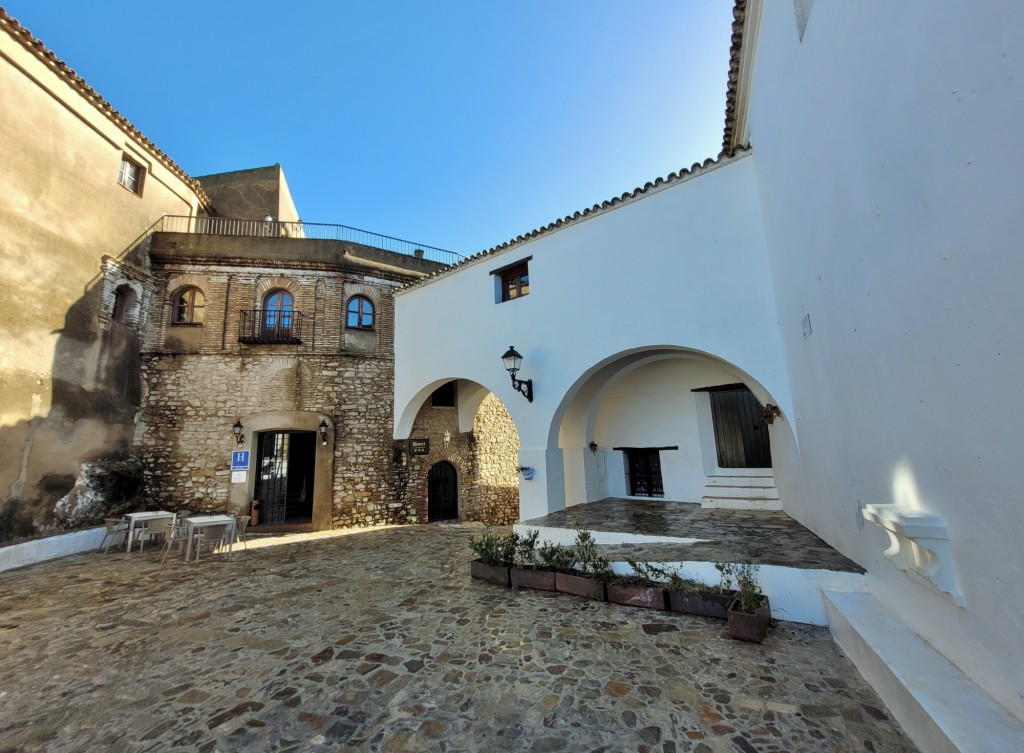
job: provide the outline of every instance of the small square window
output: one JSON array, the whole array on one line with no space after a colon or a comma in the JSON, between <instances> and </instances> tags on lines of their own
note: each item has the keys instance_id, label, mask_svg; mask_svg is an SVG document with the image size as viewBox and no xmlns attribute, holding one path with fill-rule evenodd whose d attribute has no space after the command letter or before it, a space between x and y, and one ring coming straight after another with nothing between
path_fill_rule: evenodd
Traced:
<instances>
[{"instance_id":1,"label":"small square window","mask_svg":"<svg viewBox=\"0 0 1024 753\"><path fill-rule=\"evenodd\" d=\"M455 381L451 381L439 387L432 393L431 400L432 407L456 407L456 385Z\"/></svg>"},{"instance_id":2,"label":"small square window","mask_svg":"<svg viewBox=\"0 0 1024 753\"><path fill-rule=\"evenodd\" d=\"M125 155L122 159L118 177L118 183L134 193L141 196L145 177L145 168L137 162Z\"/></svg>"},{"instance_id":3,"label":"small square window","mask_svg":"<svg viewBox=\"0 0 1024 753\"><path fill-rule=\"evenodd\" d=\"M503 302L529 295L529 281L528 258L510 266L492 272L497 281L498 289L495 302Z\"/></svg>"}]
</instances>

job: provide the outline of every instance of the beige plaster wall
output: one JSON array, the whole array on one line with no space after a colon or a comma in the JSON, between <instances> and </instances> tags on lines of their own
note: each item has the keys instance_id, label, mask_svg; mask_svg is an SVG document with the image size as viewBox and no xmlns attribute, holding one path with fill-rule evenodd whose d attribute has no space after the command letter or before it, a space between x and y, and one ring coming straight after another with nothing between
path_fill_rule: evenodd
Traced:
<instances>
[{"instance_id":1,"label":"beige plaster wall","mask_svg":"<svg viewBox=\"0 0 1024 753\"><path fill-rule=\"evenodd\" d=\"M152 150L115 123L15 39L0 30L0 149L0 259L4 267L0 290L5 306L0 322L0 499L25 498L38 522L45 519L45 508L60 494L81 461L127 447L131 417L138 400L137 326L111 323L107 309L113 290L103 291L103 255L118 256L163 213L194 214L200 201L194 190ZM124 153L148 169L141 197L116 182Z\"/></svg>"}]
</instances>

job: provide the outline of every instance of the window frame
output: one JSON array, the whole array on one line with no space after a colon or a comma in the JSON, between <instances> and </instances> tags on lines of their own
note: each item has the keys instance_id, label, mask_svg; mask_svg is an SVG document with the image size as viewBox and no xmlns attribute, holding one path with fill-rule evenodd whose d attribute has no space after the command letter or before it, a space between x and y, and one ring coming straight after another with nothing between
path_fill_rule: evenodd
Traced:
<instances>
[{"instance_id":1,"label":"window frame","mask_svg":"<svg viewBox=\"0 0 1024 753\"><path fill-rule=\"evenodd\" d=\"M530 256L492 271L491 275L495 278L496 289L495 294L495 303L502 303L523 298L530 294L529 266L532 256Z\"/></svg>"},{"instance_id":2,"label":"window frame","mask_svg":"<svg viewBox=\"0 0 1024 753\"><path fill-rule=\"evenodd\" d=\"M116 288L114 292L113 301L110 317L112 321L123 324L126 323L126 318L129 301L129 297L126 286L122 285Z\"/></svg>"},{"instance_id":3,"label":"window frame","mask_svg":"<svg viewBox=\"0 0 1024 753\"><path fill-rule=\"evenodd\" d=\"M131 157L127 153L123 153L117 180L118 184L127 190L138 196L142 196L145 183L147 168L139 161ZM131 170L135 171L134 177L131 174Z\"/></svg>"},{"instance_id":4,"label":"window frame","mask_svg":"<svg viewBox=\"0 0 1024 753\"><path fill-rule=\"evenodd\" d=\"M176 290L171 296L171 326L201 326L205 319L205 292L196 285L186 285ZM186 314L184 318L179 318L179 312L182 308L179 301L186 296L191 296L185 308ZM195 299L197 294L202 297L202 303L197 305ZM197 321L195 314L198 309L201 313Z\"/></svg>"},{"instance_id":5,"label":"window frame","mask_svg":"<svg viewBox=\"0 0 1024 753\"><path fill-rule=\"evenodd\" d=\"M276 288L269 291L263 296L260 320L260 332L265 336L267 332L272 332L277 337L289 337L293 331L295 316L295 295L285 288ZM278 303L273 307L269 304L273 302Z\"/></svg>"},{"instance_id":6,"label":"window frame","mask_svg":"<svg viewBox=\"0 0 1024 753\"><path fill-rule=\"evenodd\" d=\"M349 330L364 331L375 331L376 319L376 306L373 300L367 296L362 294L357 294L349 297L345 309L345 328ZM368 315L363 306L368 307L369 324L363 324L363 319ZM356 325L350 324L352 315L356 317ZM356 310L352 311L353 304L356 304Z\"/></svg>"}]
</instances>

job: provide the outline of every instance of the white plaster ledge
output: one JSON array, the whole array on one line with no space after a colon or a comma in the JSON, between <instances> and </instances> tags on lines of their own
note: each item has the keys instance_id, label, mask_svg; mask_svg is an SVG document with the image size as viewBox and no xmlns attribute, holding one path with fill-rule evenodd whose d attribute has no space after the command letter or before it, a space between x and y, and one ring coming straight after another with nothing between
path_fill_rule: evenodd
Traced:
<instances>
[{"instance_id":1,"label":"white plaster ledge","mask_svg":"<svg viewBox=\"0 0 1024 753\"><path fill-rule=\"evenodd\" d=\"M0 571L8 570L32 565L44 561L98 549L104 537L106 530L104 526L25 542L0 548Z\"/></svg>"},{"instance_id":2,"label":"white plaster ledge","mask_svg":"<svg viewBox=\"0 0 1024 753\"><path fill-rule=\"evenodd\" d=\"M916 580L946 596L959 606L964 607L965 601L957 582L947 526L941 516L932 513L904 508L896 505L869 504L864 507L862 514L865 519L883 528L890 538L890 546L884 553L894 565Z\"/></svg>"},{"instance_id":3,"label":"white plaster ledge","mask_svg":"<svg viewBox=\"0 0 1024 753\"><path fill-rule=\"evenodd\" d=\"M1024 724L900 620L870 593L824 591L824 596L830 629L836 641L872 686L918 748L929 753L993 753L997 751L1019 751L1024 737Z\"/></svg>"}]
</instances>

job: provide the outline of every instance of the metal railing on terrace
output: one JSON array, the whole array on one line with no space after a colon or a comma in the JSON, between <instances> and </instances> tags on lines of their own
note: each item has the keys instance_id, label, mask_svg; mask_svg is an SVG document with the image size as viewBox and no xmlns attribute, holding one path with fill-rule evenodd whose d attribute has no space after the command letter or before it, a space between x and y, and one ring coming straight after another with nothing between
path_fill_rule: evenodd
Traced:
<instances>
[{"instance_id":1,"label":"metal railing on terrace","mask_svg":"<svg viewBox=\"0 0 1024 753\"><path fill-rule=\"evenodd\" d=\"M451 266L464 259L463 255L447 250L420 244L343 225L305 222L289 222L274 220L253 220L213 217L166 215L153 226L153 232L170 232L249 237L314 239L350 242L390 251Z\"/></svg>"}]
</instances>

